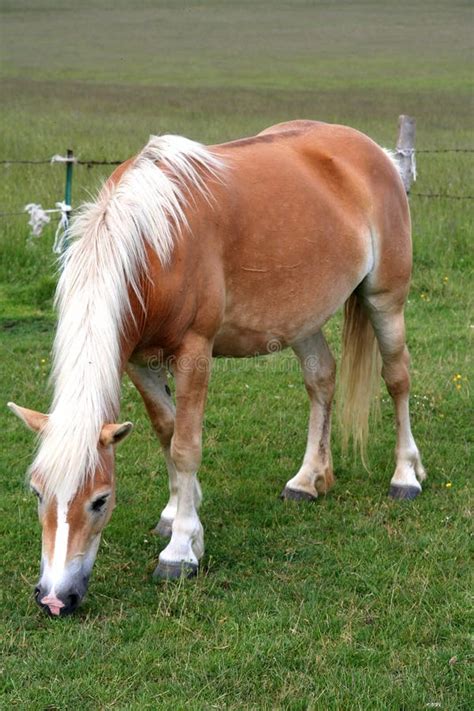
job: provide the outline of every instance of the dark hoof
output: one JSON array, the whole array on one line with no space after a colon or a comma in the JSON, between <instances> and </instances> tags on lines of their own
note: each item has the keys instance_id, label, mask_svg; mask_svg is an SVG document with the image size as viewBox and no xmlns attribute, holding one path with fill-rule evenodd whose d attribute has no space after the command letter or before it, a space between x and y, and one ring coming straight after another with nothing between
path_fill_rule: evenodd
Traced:
<instances>
[{"instance_id":1,"label":"dark hoof","mask_svg":"<svg viewBox=\"0 0 474 711\"><path fill-rule=\"evenodd\" d=\"M182 577L191 578L197 575L198 569L198 565L191 562L166 562L160 561L153 574L154 579L178 579Z\"/></svg>"},{"instance_id":2,"label":"dark hoof","mask_svg":"<svg viewBox=\"0 0 474 711\"><path fill-rule=\"evenodd\" d=\"M280 498L284 500L303 501L312 501L316 500L317 496L311 494L305 491L292 489L286 486L280 495Z\"/></svg>"},{"instance_id":3,"label":"dark hoof","mask_svg":"<svg viewBox=\"0 0 474 711\"><path fill-rule=\"evenodd\" d=\"M172 534L172 520L168 519L160 518L160 519L156 526L153 530L153 534L158 535L164 538L170 538Z\"/></svg>"},{"instance_id":4,"label":"dark hoof","mask_svg":"<svg viewBox=\"0 0 474 711\"><path fill-rule=\"evenodd\" d=\"M397 485L391 484L389 491L389 497L393 499L402 500L413 500L421 493L421 489L417 487L413 486L407 486Z\"/></svg>"}]
</instances>

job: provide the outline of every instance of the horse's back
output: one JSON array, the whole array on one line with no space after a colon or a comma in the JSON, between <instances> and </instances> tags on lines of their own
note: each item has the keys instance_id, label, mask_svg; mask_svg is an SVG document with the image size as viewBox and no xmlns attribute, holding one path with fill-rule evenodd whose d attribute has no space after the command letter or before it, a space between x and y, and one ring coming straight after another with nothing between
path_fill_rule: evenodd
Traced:
<instances>
[{"instance_id":1,"label":"horse's back","mask_svg":"<svg viewBox=\"0 0 474 711\"><path fill-rule=\"evenodd\" d=\"M299 184L305 178L314 193L318 194L320 203L326 203L325 208L343 202L345 208L349 208L358 213L362 211L366 220L372 218L371 209L376 208L376 201L389 191L402 212L407 213L406 197L397 170L385 151L366 135L355 129L346 126L307 120L296 120L271 126L255 136L240 139L212 147L228 159L231 166L250 171L268 183L274 182L276 190L282 190L281 181L290 169Z\"/></svg>"}]
</instances>

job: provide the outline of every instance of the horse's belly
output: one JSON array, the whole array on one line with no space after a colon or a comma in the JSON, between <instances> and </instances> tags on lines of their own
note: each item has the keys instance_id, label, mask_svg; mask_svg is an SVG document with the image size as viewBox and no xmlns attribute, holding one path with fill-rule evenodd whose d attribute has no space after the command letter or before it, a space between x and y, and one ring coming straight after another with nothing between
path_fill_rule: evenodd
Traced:
<instances>
[{"instance_id":1,"label":"horse's belly","mask_svg":"<svg viewBox=\"0 0 474 711\"><path fill-rule=\"evenodd\" d=\"M226 283L226 304L223 321L215 339L215 354L240 357L274 352L316 333L324 324L343 304L366 274L371 256L370 237L366 234L355 239L343 241L344 250L331 248L323 250L311 249L310 238L304 237L301 244L290 244L285 258L275 258L275 254L259 252L252 262L246 261L242 251L237 261L228 272Z\"/></svg>"},{"instance_id":2,"label":"horse's belly","mask_svg":"<svg viewBox=\"0 0 474 711\"><path fill-rule=\"evenodd\" d=\"M263 355L277 352L306 337L318 331L339 306L339 300L334 309L312 307L306 309L303 302L296 302L279 305L268 302L261 305L261 310L255 310L251 304L241 303L238 309L233 309L231 316L224 320L214 340L214 355L234 357L246 357L256 355Z\"/></svg>"},{"instance_id":3,"label":"horse's belly","mask_svg":"<svg viewBox=\"0 0 474 711\"><path fill-rule=\"evenodd\" d=\"M259 355L267 355L273 353L278 352L288 346L289 342L283 339L280 334L277 334L270 331L255 331L249 328L235 324L225 324L218 333L214 341L213 351L213 355L217 356L238 357L249 357Z\"/></svg>"},{"instance_id":4,"label":"horse's belly","mask_svg":"<svg viewBox=\"0 0 474 711\"><path fill-rule=\"evenodd\" d=\"M214 341L214 354L232 357L242 357L276 352L317 332L347 299L357 283L343 275L333 283L331 288L321 289L317 286L318 275L316 273L310 283L301 277L299 283L287 284L279 289L265 289L265 285L252 284L247 290L241 283L239 290L227 294L227 306L224 319Z\"/></svg>"}]
</instances>

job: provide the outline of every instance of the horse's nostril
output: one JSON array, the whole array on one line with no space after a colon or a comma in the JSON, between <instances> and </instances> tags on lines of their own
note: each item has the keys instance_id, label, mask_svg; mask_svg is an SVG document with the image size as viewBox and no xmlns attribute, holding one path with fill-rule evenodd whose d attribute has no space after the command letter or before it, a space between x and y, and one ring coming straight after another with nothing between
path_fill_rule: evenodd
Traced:
<instances>
[{"instance_id":1,"label":"horse's nostril","mask_svg":"<svg viewBox=\"0 0 474 711\"><path fill-rule=\"evenodd\" d=\"M37 602L39 602L41 593L41 588L38 586L36 586L34 590L34 597Z\"/></svg>"},{"instance_id":2,"label":"horse's nostril","mask_svg":"<svg viewBox=\"0 0 474 711\"><path fill-rule=\"evenodd\" d=\"M79 595L75 594L70 594L68 597L68 610L74 610L78 605L80 600Z\"/></svg>"}]
</instances>

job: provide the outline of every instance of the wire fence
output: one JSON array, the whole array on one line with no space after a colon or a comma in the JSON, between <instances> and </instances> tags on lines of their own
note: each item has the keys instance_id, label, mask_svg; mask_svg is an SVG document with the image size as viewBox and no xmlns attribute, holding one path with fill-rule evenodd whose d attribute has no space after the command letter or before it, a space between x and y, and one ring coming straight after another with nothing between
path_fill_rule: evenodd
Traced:
<instances>
[{"instance_id":1,"label":"wire fence","mask_svg":"<svg viewBox=\"0 0 474 711\"><path fill-rule=\"evenodd\" d=\"M34 160L28 160L4 159L0 160L0 165L6 165L6 166L18 164L25 165L41 165L50 164L58 162L63 163L71 162L75 165L83 165L89 167L108 165L121 165L126 159L118 160L81 159L75 157L69 158L57 155L49 158ZM459 153L474 153L474 148L468 147L458 147L460 148L416 149L415 154L436 154Z\"/></svg>"},{"instance_id":2,"label":"wire fence","mask_svg":"<svg viewBox=\"0 0 474 711\"><path fill-rule=\"evenodd\" d=\"M118 165L124 162L125 159L121 160L108 160L86 159L80 159L76 157L70 158L56 155L51 158L40 159L36 160L28 160L4 159L0 160L0 165L27 164L37 165L42 164L49 164L57 162L71 162L78 165L92 166L103 165ZM422 149L416 148L416 154L433 154L456 153L474 153L474 147L457 147L455 148L432 148Z\"/></svg>"},{"instance_id":3,"label":"wire fence","mask_svg":"<svg viewBox=\"0 0 474 711\"><path fill-rule=\"evenodd\" d=\"M7 160L9 159L0 160L0 165L5 165L7 166L17 164L29 164L33 165L50 164L57 162L65 163L70 162L76 165L83 165L90 167L101 165L119 165L125 161L123 160L94 160L96 159L85 160L74 158L70 159L61 157L61 160L52 160L57 156L53 156L53 159L29 160Z\"/></svg>"},{"instance_id":4,"label":"wire fence","mask_svg":"<svg viewBox=\"0 0 474 711\"><path fill-rule=\"evenodd\" d=\"M8 167L12 165L50 165L56 163L68 163L79 166L85 166L89 169L98 166L116 166L122 164L125 160L113 160L83 159L72 157L56 155L51 158L34 160L28 159L4 159L0 160L0 164ZM433 192L414 192L410 191L409 196L414 197L432 199L461 200L474 200L474 195L455 195L447 193ZM448 154L452 153L457 154L470 154L474 153L474 148L468 147L455 147L451 148L438 148L416 149L415 153L425 155ZM8 211L0 211L0 218L20 216L25 216L26 212L24 207L22 210Z\"/></svg>"}]
</instances>

